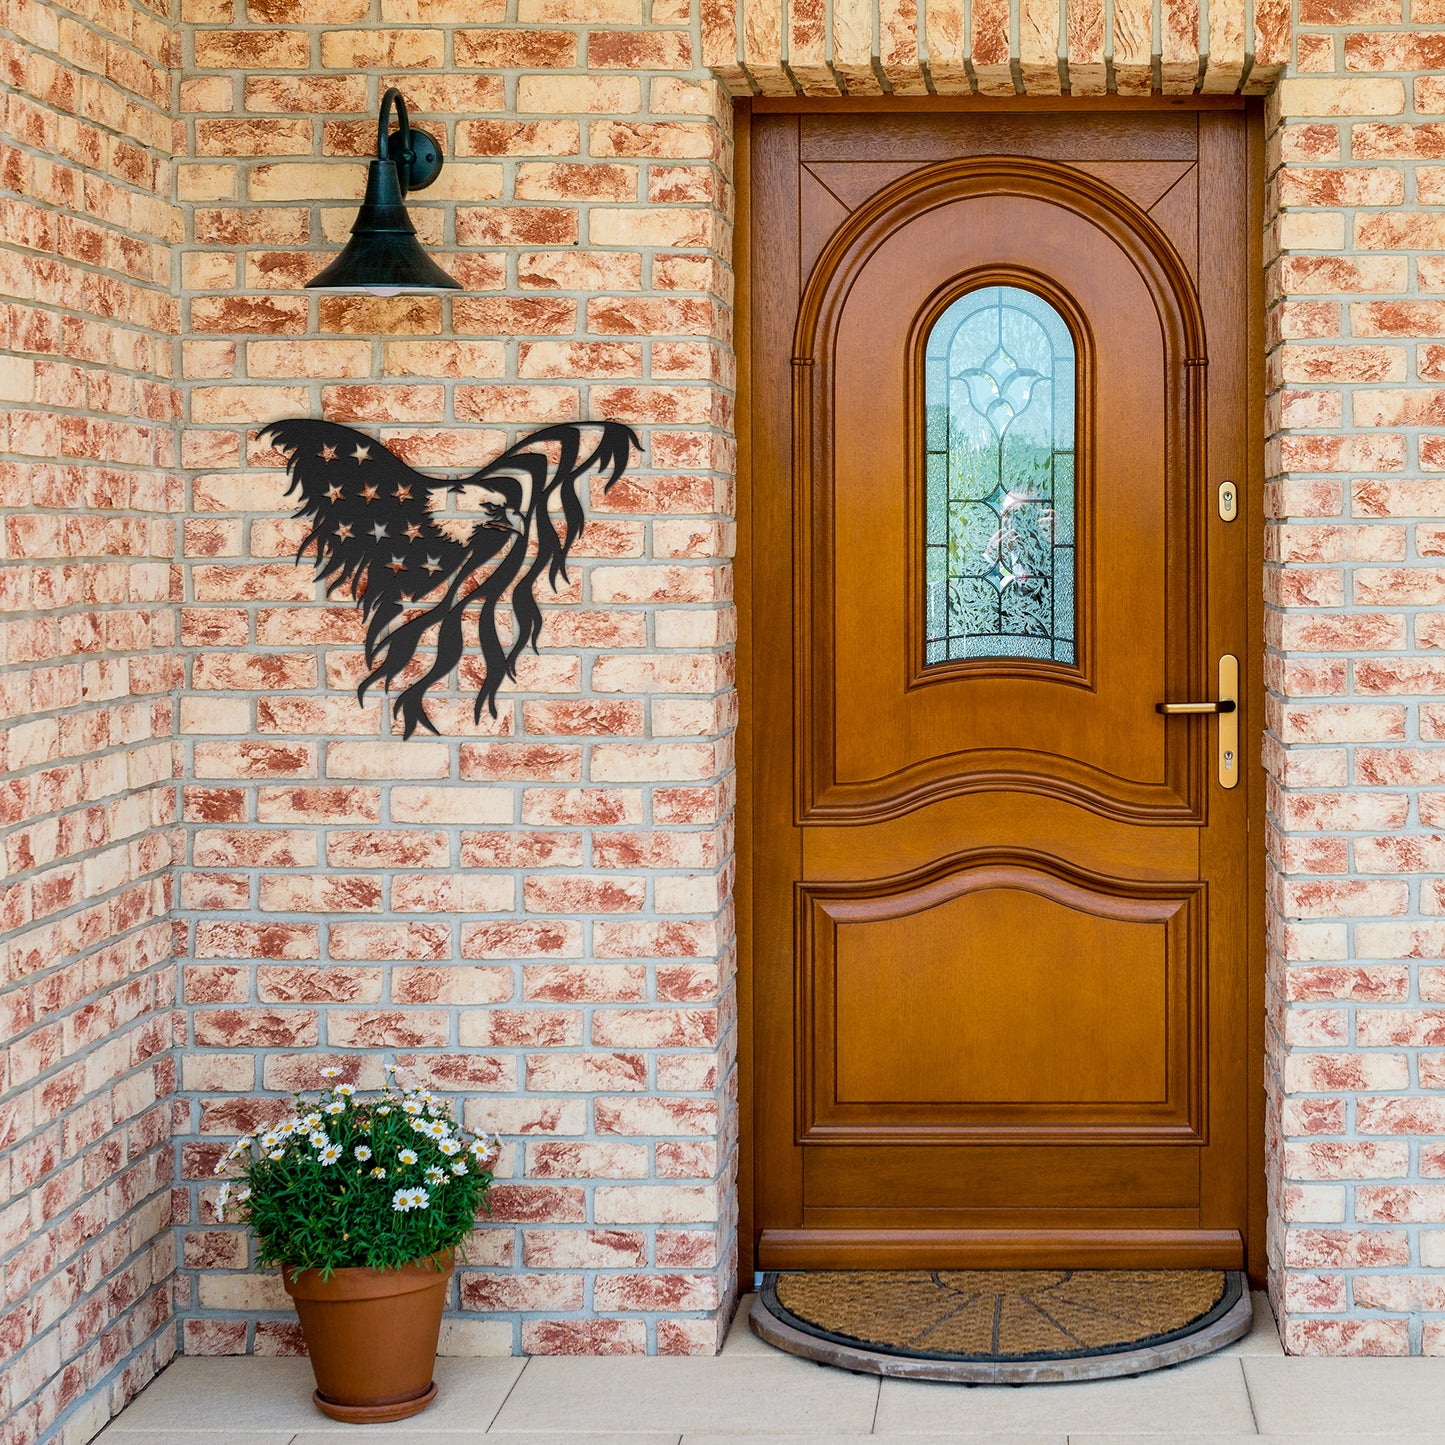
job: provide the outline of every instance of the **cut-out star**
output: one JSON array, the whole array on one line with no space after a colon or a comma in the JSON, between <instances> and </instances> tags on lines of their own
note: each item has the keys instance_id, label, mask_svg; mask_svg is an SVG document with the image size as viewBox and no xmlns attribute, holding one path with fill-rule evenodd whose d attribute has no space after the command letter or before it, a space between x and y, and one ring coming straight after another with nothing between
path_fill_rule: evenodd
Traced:
<instances>
[{"instance_id":1,"label":"cut-out star","mask_svg":"<svg viewBox=\"0 0 1445 1445\"><path fill-rule=\"evenodd\" d=\"M358 464L364 463L370 456L370 448L359 443L351 454Z\"/></svg>"},{"instance_id":2,"label":"cut-out star","mask_svg":"<svg viewBox=\"0 0 1445 1445\"><path fill-rule=\"evenodd\" d=\"M329 501L334 502L340 500L343 495L343 489L339 486L334 484L327 489L326 495Z\"/></svg>"},{"instance_id":3,"label":"cut-out star","mask_svg":"<svg viewBox=\"0 0 1445 1445\"><path fill-rule=\"evenodd\" d=\"M420 535L422 530L418 524L411 523L403 530L408 541L415 541Z\"/></svg>"},{"instance_id":4,"label":"cut-out star","mask_svg":"<svg viewBox=\"0 0 1445 1445\"><path fill-rule=\"evenodd\" d=\"M394 494L398 501L406 501L410 499L411 495L411 491L410 487L400 483L395 490Z\"/></svg>"},{"instance_id":5,"label":"cut-out star","mask_svg":"<svg viewBox=\"0 0 1445 1445\"><path fill-rule=\"evenodd\" d=\"M374 537L379 541L387 536L387 530L383 524L376 524L372 529Z\"/></svg>"},{"instance_id":6,"label":"cut-out star","mask_svg":"<svg viewBox=\"0 0 1445 1445\"><path fill-rule=\"evenodd\" d=\"M328 463L336 459L337 455L337 450L335 446L329 445L323 446L318 455L323 461Z\"/></svg>"},{"instance_id":7,"label":"cut-out star","mask_svg":"<svg viewBox=\"0 0 1445 1445\"><path fill-rule=\"evenodd\" d=\"M372 484L362 489L361 495L363 500L369 504L376 499L378 492L378 488Z\"/></svg>"},{"instance_id":8,"label":"cut-out star","mask_svg":"<svg viewBox=\"0 0 1445 1445\"><path fill-rule=\"evenodd\" d=\"M389 569L395 574L406 570L406 565L402 558L397 556L393 555L387 565Z\"/></svg>"},{"instance_id":9,"label":"cut-out star","mask_svg":"<svg viewBox=\"0 0 1445 1445\"><path fill-rule=\"evenodd\" d=\"M346 540L352 538L352 528L346 524L342 524L337 527L335 535L340 540Z\"/></svg>"},{"instance_id":10,"label":"cut-out star","mask_svg":"<svg viewBox=\"0 0 1445 1445\"><path fill-rule=\"evenodd\" d=\"M434 574L441 569L439 559L434 557L428 556L423 565L423 570L425 570L430 574Z\"/></svg>"}]
</instances>

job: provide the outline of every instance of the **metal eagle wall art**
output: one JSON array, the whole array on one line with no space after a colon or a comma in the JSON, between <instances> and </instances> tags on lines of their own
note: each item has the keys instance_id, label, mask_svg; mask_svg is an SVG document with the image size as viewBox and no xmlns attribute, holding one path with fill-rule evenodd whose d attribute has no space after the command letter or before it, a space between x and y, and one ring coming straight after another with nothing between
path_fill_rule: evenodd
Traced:
<instances>
[{"instance_id":1,"label":"metal eagle wall art","mask_svg":"<svg viewBox=\"0 0 1445 1445\"><path fill-rule=\"evenodd\" d=\"M428 633L435 629L435 656L427 670L397 695L392 707L408 739L419 726L437 732L424 707L427 692L451 672L464 652L464 616L474 608L484 672L473 715L479 722L484 706L496 717L496 694L526 646L536 647L543 620L534 589L543 573L554 590L567 580L567 556L586 522L577 484L593 469L606 476L604 492L622 476L640 439L628 426L614 422L552 425L531 434L469 477L440 479L423 476L366 433L336 423L300 418L272 423L257 434L288 453L289 493L299 490L301 501L294 515L311 525L297 553L298 564L311 549L329 596L348 586L366 621L365 658L372 670L358 687L358 702L374 682L387 687L411 664ZM499 636L497 612L508 604L514 621L510 645ZM591 451L584 451L587 432L601 432Z\"/></svg>"}]
</instances>

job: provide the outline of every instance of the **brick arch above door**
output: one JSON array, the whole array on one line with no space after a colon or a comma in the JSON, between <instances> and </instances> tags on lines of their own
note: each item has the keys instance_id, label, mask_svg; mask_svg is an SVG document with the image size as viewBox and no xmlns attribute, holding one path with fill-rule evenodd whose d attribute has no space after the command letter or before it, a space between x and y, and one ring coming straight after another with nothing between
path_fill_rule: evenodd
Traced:
<instances>
[{"instance_id":1,"label":"brick arch above door","mask_svg":"<svg viewBox=\"0 0 1445 1445\"><path fill-rule=\"evenodd\" d=\"M1206 9L1196 0L1073 0L932 0L925 7L916 0L789 0L703 0L701 11L703 60L736 95L1034 95L1263 94L1270 90L1290 59L1290 0L1215 0Z\"/></svg>"}]
</instances>

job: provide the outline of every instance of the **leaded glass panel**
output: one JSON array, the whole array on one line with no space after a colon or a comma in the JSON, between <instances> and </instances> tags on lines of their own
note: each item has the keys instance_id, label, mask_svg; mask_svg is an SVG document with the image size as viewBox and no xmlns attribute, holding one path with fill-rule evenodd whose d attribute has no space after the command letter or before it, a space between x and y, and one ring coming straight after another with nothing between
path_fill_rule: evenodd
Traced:
<instances>
[{"instance_id":1,"label":"leaded glass panel","mask_svg":"<svg viewBox=\"0 0 1445 1445\"><path fill-rule=\"evenodd\" d=\"M1046 300L1020 287L992 286L966 293L941 314L928 336L925 358L925 432L926 664L981 658L1037 658L1072 664L1076 661L1075 576L1075 349L1065 320Z\"/></svg>"}]
</instances>

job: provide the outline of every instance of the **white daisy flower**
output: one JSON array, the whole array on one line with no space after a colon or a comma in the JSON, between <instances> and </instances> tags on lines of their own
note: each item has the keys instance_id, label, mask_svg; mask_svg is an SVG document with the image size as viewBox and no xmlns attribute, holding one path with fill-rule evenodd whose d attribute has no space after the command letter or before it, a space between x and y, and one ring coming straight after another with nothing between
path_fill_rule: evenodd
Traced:
<instances>
[{"instance_id":1,"label":"white daisy flower","mask_svg":"<svg viewBox=\"0 0 1445 1445\"><path fill-rule=\"evenodd\" d=\"M333 1100L325 1106L324 1112L329 1115L334 1116L338 1115L344 1112L346 1106L344 1102L340 1100Z\"/></svg>"},{"instance_id":2,"label":"white daisy flower","mask_svg":"<svg viewBox=\"0 0 1445 1445\"><path fill-rule=\"evenodd\" d=\"M291 1118L282 1123L278 1128L277 1132L283 1135L289 1136L295 1133L301 1127L299 1119Z\"/></svg>"},{"instance_id":3,"label":"white daisy flower","mask_svg":"<svg viewBox=\"0 0 1445 1445\"><path fill-rule=\"evenodd\" d=\"M451 1164L450 1168L453 1175L460 1177L465 1176L469 1172L466 1163L461 1160L456 1160Z\"/></svg>"},{"instance_id":4,"label":"white daisy flower","mask_svg":"<svg viewBox=\"0 0 1445 1445\"><path fill-rule=\"evenodd\" d=\"M319 1112L313 1111L301 1120L301 1127L306 1130L314 1130L322 1121L322 1116Z\"/></svg>"},{"instance_id":5,"label":"white daisy flower","mask_svg":"<svg viewBox=\"0 0 1445 1445\"><path fill-rule=\"evenodd\" d=\"M320 1071L323 1078L334 1078L339 1077L341 1070L337 1067L332 1066L324 1068Z\"/></svg>"},{"instance_id":6,"label":"white daisy flower","mask_svg":"<svg viewBox=\"0 0 1445 1445\"><path fill-rule=\"evenodd\" d=\"M229 1154L217 1161L212 1174L218 1177L224 1173L227 1163L231 1156Z\"/></svg>"},{"instance_id":7,"label":"white daisy flower","mask_svg":"<svg viewBox=\"0 0 1445 1445\"><path fill-rule=\"evenodd\" d=\"M440 1150L444 1155L451 1156L459 1153L463 1147L460 1142L453 1138L448 1137L441 1139L438 1146Z\"/></svg>"},{"instance_id":8,"label":"white daisy flower","mask_svg":"<svg viewBox=\"0 0 1445 1445\"><path fill-rule=\"evenodd\" d=\"M369 1146L365 1145L359 1145L354 1150L354 1156L358 1162L364 1162L371 1158L372 1152Z\"/></svg>"},{"instance_id":9,"label":"white daisy flower","mask_svg":"<svg viewBox=\"0 0 1445 1445\"><path fill-rule=\"evenodd\" d=\"M471 1144L469 1151L478 1162L484 1165L494 1160L500 1155L501 1147L501 1139L499 1135L494 1134L489 1137L479 1138Z\"/></svg>"},{"instance_id":10,"label":"white daisy flower","mask_svg":"<svg viewBox=\"0 0 1445 1445\"><path fill-rule=\"evenodd\" d=\"M393 1075L398 1072L400 1066L394 1063L390 1063L385 1066L385 1070L388 1075Z\"/></svg>"},{"instance_id":11,"label":"white daisy flower","mask_svg":"<svg viewBox=\"0 0 1445 1445\"><path fill-rule=\"evenodd\" d=\"M381 1105L376 1111L378 1115L383 1116L389 1115L392 1111L391 1106L387 1105Z\"/></svg>"},{"instance_id":12,"label":"white daisy flower","mask_svg":"<svg viewBox=\"0 0 1445 1445\"><path fill-rule=\"evenodd\" d=\"M266 1133L260 1140L261 1147L268 1150L274 1148L280 1141L280 1135L273 1130Z\"/></svg>"},{"instance_id":13,"label":"white daisy flower","mask_svg":"<svg viewBox=\"0 0 1445 1445\"><path fill-rule=\"evenodd\" d=\"M416 1207L413 1190L402 1188L394 1192L392 1199L392 1207L395 1212L408 1212Z\"/></svg>"},{"instance_id":14,"label":"white daisy flower","mask_svg":"<svg viewBox=\"0 0 1445 1445\"><path fill-rule=\"evenodd\" d=\"M425 1172L425 1176L428 1182L434 1186L439 1185L446 1182L446 1175L438 1166L429 1166Z\"/></svg>"},{"instance_id":15,"label":"white daisy flower","mask_svg":"<svg viewBox=\"0 0 1445 1445\"><path fill-rule=\"evenodd\" d=\"M384 1179L388 1176L385 1168L380 1166L374 1166L370 1172L370 1176L379 1179Z\"/></svg>"},{"instance_id":16,"label":"white daisy flower","mask_svg":"<svg viewBox=\"0 0 1445 1445\"><path fill-rule=\"evenodd\" d=\"M341 1157L342 1149L339 1144L332 1144L320 1152L320 1162L324 1165L329 1165L334 1163Z\"/></svg>"},{"instance_id":17,"label":"white daisy flower","mask_svg":"<svg viewBox=\"0 0 1445 1445\"><path fill-rule=\"evenodd\" d=\"M412 1129L417 1132L422 1133L428 1132L428 1125L426 1120L418 1118L413 1118L409 1121Z\"/></svg>"},{"instance_id":18,"label":"white daisy flower","mask_svg":"<svg viewBox=\"0 0 1445 1445\"><path fill-rule=\"evenodd\" d=\"M424 1109L424 1104L413 1098L408 1098L403 1104L403 1110L410 1115L420 1115Z\"/></svg>"},{"instance_id":19,"label":"white daisy flower","mask_svg":"<svg viewBox=\"0 0 1445 1445\"><path fill-rule=\"evenodd\" d=\"M270 1152L267 1157L273 1161L279 1161L285 1158L285 1151L279 1148Z\"/></svg>"},{"instance_id":20,"label":"white daisy flower","mask_svg":"<svg viewBox=\"0 0 1445 1445\"><path fill-rule=\"evenodd\" d=\"M412 1150L408 1148L403 1148L398 1155L398 1159L400 1163L407 1166L414 1165L418 1160L418 1155Z\"/></svg>"},{"instance_id":21,"label":"white daisy flower","mask_svg":"<svg viewBox=\"0 0 1445 1445\"><path fill-rule=\"evenodd\" d=\"M244 1187L236 1193L235 1199L237 1203L243 1203L249 1200L252 1192L249 1187Z\"/></svg>"},{"instance_id":22,"label":"white daisy flower","mask_svg":"<svg viewBox=\"0 0 1445 1445\"><path fill-rule=\"evenodd\" d=\"M320 1149L325 1148L330 1142L328 1136L321 1129L316 1129L311 1132L309 1136L309 1141L313 1147Z\"/></svg>"},{"instance_id":23,"label":"white daisy flower","mask_svg":"<svg viewBox=\"0 0 1445 1445\"><path fill-rule=\"evenodd\" d=\"M434 1120L425 1126L425 1132L433 1139L440 1140L448 1137L449 1131L448 1125L444 1121Z\"/></svg>"}]
</instances>

